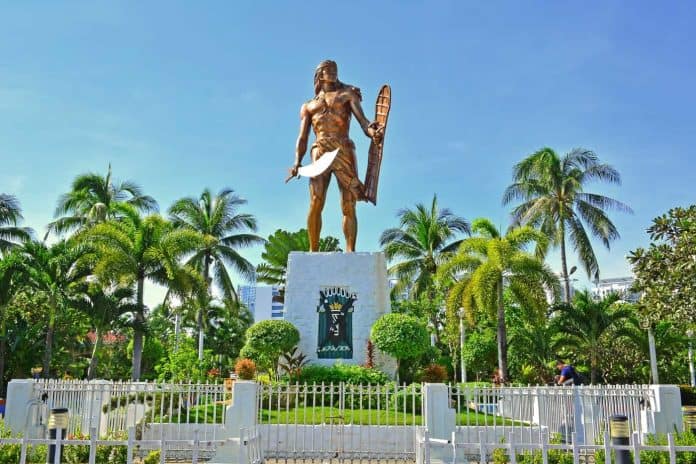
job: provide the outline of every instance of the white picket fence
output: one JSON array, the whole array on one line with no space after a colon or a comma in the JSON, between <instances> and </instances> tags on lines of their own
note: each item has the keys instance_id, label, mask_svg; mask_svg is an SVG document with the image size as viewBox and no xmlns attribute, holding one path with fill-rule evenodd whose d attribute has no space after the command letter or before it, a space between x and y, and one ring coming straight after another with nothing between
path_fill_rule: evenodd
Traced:
<instances>
[{"instance_id":1,"label":"white picket fence","mask_svg":"<svg viewBox=\"0 0 696 464\"><path fill-rule=\"evenodd\" d=\"M208 451L213 447L228 443L233 439L200 441L199 430L193 431L193 440L172 440L162 438L158 440L137 440L135 427L129 427L126 440L104 439L97 439L97 431L94 427L88 437L81 439L67 439L63 435L63 429L56 429L56 439L40 438L0 438L0 447L10 445L20 445L20 457L17 464L27 464L28 447L38 445L55 446L54 459L47 464L62 464L61 455L68 446L88 446L89 454L87 464L100 464L96 460L98 446L126 447L126 464L133 464L137 452L141 457L154 450L160 451L160 463L164 464L171 456L177 461L182 461L181 449L187 449L191 452L182 458L186 461L195 464L207 461L211 456L201 456L204 452ZM260 437L258 429L242 429L240 435L238 464L261 464L264 460Z\"/></svg>"},{"instance_id":2,"label":"white picket fence","mask_svg":"<svg viewBox=\"0 0 696 464\"><path fill-rule=\"evenodd\" d=\"M260 384L241 390L235 404L252 405L250 422L232 427L249 427L238 437L241 464L259 464L266 458L289 460L392 460L429 462L426 455L442 453L447 448L458 463L477 455L476 460L488 459L495 448L523 450L561 449L582 455L607 446L605 439L610 416L617 414L625 415L635 446L645 446L645 437L650 433L649 420L657 402L650 386L519 387L478 387L451 385L356 385L340 384ZM231 435L225 428L225 410L232 402L232 391L221 384L185 384L130 382L39 381L30 387L32 399L28 404L25 438L1 439L0 444L21 443L24 451L29 444L48 443L45 425L49 409L60 407L69 409L68 440L61 440L64 445L107 445L128 447L130 457L136 450L163 449L161 460L183 457L193 462L210 458ZM454 434L450 437L426 437L427 418L425 413L426 393L434 388L439 392L437 400L431 399L428 404L437 411L435 418L448 416Z\"/></svg>"},{"instance_id":3,"label":"white picket fence","mask_svg":"<svg viewBox=\"0 0 696 464\"><path fill-rule=\"evenodd\" d=\"M539 453L542 463L549 464L549 453L557 450L572 456L574 463L590 462L610 464L614 462L613 456L618 452L630 452L629 460L635 464L641 464L641 451L657 451L665 454L670 464L677 464L678 453L696 453L696 446L676 446L673 433L667 434L667 445L642 445L640 433L636 432L632 434L628 445L616 445L612 443L608 432L604 432L602 444L581 445L576 438L570 443L550 443L548 434L541 434L539 440L534 442L516 441L514 432L510 434L506 442L490 442L483 431L476 442L459 442L455 433L449 440L431 438L426 428L418 428L417 440L416 464L434 464L477 462L484 464L492 462L495 450L503 450L511 464L516 464L521 454ZM696 457L692 457L688 462L696 462ZM602 451L604 461L598 460Z\"/></svg>"}]
</instances>

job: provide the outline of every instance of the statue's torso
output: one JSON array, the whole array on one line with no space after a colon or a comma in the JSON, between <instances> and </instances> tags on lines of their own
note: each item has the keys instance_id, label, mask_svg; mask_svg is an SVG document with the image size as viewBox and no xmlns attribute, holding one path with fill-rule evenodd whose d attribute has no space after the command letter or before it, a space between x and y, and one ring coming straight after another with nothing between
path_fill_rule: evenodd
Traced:
<instances>
[{"instance_id":1,"label":"statue's torso","mask_svg":"<svg viewBox=\"0 0 696 464\"><path fill-rule=\"evenodd\" d=\"M348 138L351 116L351 109L350 102L353 97L350 89L340 89L332 92L320 92L318 96L306 103L306 109L310 114L313 129L317 138L331 137Z\"/></svg>"}]
</instances>

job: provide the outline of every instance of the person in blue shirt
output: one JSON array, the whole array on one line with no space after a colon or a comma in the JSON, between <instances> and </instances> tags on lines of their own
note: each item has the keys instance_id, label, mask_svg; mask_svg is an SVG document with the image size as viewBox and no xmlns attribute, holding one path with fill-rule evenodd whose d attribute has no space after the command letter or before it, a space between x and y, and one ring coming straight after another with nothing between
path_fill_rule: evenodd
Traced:
<instances>
[{"instance_id":1,"label":"person in blue shirt","mask_svg":"<svg viewBox=\"0 0 696 464\"><path fill-rule=\"evenodd\" d=\"M577 375L573 365L567 364L562 360L558 359L556 363L556 367L560 370L560 375L555 377L556 383L558 385L566 386L567 385L574 385L576 382Z\"/></svg>"}]
</instances>

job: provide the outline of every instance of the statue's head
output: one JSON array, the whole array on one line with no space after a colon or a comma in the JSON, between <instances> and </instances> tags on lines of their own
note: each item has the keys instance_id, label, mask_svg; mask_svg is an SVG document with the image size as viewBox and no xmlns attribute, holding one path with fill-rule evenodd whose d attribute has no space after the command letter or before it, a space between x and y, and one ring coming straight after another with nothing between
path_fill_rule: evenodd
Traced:
<instances>
[{"instance_id":1,"label":"statue's head","mask_svg":"<svg viewBox=\"0 0 696 464\"><path fill-rule=\"evenodd\" d=\"M338 83L338 76L337 65L335 61L329 60L325 60L320 63L317 67L315 71L314 80L315 94L318 93L321 87L321 83L324 82Z\"/></svg>"}]
</instances>

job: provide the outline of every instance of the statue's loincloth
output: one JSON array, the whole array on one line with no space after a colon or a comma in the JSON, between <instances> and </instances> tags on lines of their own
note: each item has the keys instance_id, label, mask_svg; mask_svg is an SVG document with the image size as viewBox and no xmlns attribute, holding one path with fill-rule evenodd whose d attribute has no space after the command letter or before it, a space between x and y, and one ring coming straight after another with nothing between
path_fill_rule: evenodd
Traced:
<instances>
[{"instance_id":1,"label":"statue's loincloth","mask_svg":"<svg viewBox=\"0 0 696 464\"><path fill-rule=\"evenodd\" d=\"M339 149L338 153L331 165L326 171L317 177L323 179L330 176L333 171L342 192L351 192L354 196L356 200L364 200L365 196L365 189L357 174L357 161L355 153L355 145L348 137L344 138L324 137L316 140L311 148L312 159L315 161L320 158L323 154L334 150Z\"/></svg>"}]
</instances>

